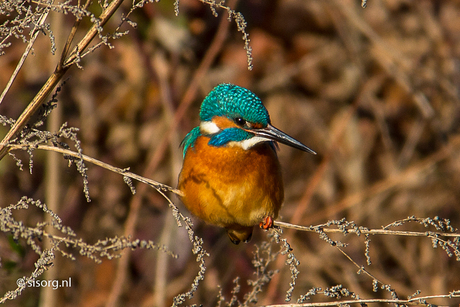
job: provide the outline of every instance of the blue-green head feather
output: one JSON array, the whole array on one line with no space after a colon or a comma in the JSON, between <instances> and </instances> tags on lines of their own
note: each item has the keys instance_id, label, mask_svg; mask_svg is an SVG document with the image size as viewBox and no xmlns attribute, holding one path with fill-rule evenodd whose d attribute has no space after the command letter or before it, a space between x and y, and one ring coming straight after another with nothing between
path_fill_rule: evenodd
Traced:
<instances>
[{"instance_id":1,"label":"blue-green head feather","mask_svg":"<svg viewBox=\"0 0 460 307\"><path fill-rule=\"evenodd\" d=\"M203 101L200 112L200 117L201 121L210 121L215 116L225 116L231 119L240 117L248 122L260 124L265 127L270 123L270 118L268 112L258 97L254 93L247 89L233 84L220 84L213 89Z\"/></svg>"}]
</instances>

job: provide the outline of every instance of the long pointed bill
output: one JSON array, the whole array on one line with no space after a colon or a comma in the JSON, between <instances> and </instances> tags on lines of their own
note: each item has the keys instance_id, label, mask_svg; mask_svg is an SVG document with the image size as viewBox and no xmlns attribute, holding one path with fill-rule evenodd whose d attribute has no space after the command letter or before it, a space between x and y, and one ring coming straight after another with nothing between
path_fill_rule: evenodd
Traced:
<instances>
[{"instance_id":1,"label":"long pointed bill","mask_svg":"<svg viewBox=\"0 0 460 307\"><path fill-rule=\"evenodd\" d=\"M309 148L305 145L278 129L269 124L266 128L255 129L247 130L252 133L258 136L265 138L282 143L289 146L299 149L303 151L311 153L316 155L316 152Z\"/></svg>"}]
</instances>

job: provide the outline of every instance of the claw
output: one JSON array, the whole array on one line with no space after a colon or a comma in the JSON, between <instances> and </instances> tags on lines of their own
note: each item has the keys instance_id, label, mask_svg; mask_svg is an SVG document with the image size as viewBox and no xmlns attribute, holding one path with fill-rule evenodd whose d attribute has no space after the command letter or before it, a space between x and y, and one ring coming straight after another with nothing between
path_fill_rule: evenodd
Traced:
<instances>
[{"instance_id":1,"label":"claw","mask_svg":"<svg viewBox=\"0 0 460 307\"><path fill-rule=\"evenodd\" d=\"M268 229L273 227L273 218L269 216L268 216L264 218L262 222L260 222L259 227L265 230L269 230Z\"/></svg>"}]
</instances>

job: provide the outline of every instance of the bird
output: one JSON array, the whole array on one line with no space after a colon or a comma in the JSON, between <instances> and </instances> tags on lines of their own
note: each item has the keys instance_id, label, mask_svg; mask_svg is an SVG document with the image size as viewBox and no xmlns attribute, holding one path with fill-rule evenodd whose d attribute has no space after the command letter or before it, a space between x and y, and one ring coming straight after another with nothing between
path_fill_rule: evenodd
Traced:
<instances>
[{"instance_id":1,"label":"bird","mask_svg":"<svg viewBox=\"0 0 460 307\"><path fill-rule=\"evenodd\" d=\"M292 137L271 125L269 113L260 99L251 90L232 84L224 83L216 86L204 99L200 108L200 124L187 134L181 144L183 148L183 165L179 175L178 188L182 194L181 199L187 209L194 215L207 223L226 229L228 236L232 243L249 242L255 225L265 229L271 228L278 215L284 199L284 189L281 168L277 155L278 142L312 154L317 153Z\"/></svg>"}]
</instances>

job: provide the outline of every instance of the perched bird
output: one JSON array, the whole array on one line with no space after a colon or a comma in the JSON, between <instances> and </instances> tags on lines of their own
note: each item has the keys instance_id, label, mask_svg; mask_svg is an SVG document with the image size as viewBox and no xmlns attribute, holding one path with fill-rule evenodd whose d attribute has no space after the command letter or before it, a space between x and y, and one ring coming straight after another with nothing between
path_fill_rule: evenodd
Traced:
<instances>
[{"instance_id":1,"label":"perched bird","mask_svg":"<svg viewBox=\"0 0 460 307\"><path fill-rule=\"evenodd\" d=\"M191 213L208 223L225 228L231 241L235 244L250 241L254 225L258 225L262 228L267 229L273 226L273 220L277 218L284 198L284 191L280 164L276 152L276 141L316 155L313 150L271 125L269 114L259 98L249 90L232 84L220 84L213 89L203 101L200 111L200 125L191 130L182 141L184 161L179 180L178 187L183 194L182 201Z\"/></svg>"}]
</instances>

